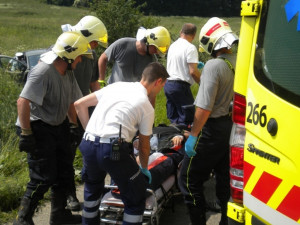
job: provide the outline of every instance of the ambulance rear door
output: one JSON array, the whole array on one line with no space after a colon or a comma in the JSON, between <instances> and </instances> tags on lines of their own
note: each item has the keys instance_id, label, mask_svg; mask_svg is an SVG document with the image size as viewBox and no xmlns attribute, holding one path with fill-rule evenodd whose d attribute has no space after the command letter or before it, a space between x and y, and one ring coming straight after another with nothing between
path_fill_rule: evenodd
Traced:
<instances>
[{"instance_id":1,"label":"ambulance rear door","mask_svg":"<svg viewBox=\"0 0 300 225\"><path fill-rule=\"evenodd\" d=\"M246 113L245 124L246 132L244 152L244 180L243 203L246 210L246 224L255 224L255 219L268 224L300 224L300 14L300 0L264 0L262 6L262 13L255 48L251 57L247 84L246 99Z\"/></svg>"}]
</instances>

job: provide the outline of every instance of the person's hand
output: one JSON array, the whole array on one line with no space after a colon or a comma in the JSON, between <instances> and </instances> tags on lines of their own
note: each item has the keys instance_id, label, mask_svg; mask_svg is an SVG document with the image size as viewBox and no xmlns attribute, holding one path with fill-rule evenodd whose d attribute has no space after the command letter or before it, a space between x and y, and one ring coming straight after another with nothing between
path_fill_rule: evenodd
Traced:
<instances>
[{"instance_id":1,"label":"person's hand","mask_svg":"<svg viewBox=\"0 0 300 225\"><path fill-rule=\"evenodd\" d=\"M24 151L24 152L33 154L34 152L35 154L36 148L36 142L35 138L33 134L27 135L25 135L21 134L20 137L19 144L19 148L20 152Z\"/></svg>"},{"instance_id":2,"label":"person's hand","mask_svg":"<svg viewBox=\"0 0 300 225\"><path fill-rule=\"evenodd\" d=\"M194 149L197 139L197 137L190 135L189 136L185 144L185 151L188 156L191 157L196 155L196 151L194 151Z\"/></svg>"},{"instance_id":3,"label":"person's hand","mask_svg":"<svg viewBox=\"0 0 300 225\"><path fill-rule=\"evenodd\" d=\"M181 143L183 140L183 136L179 135L177 135L172 138L173 146L174 147L180 145L181 145Z\"/></svg>"},{"instance_id":4,"label":"person's hand","mask_svg":"<svg viewBox=\"0 0 300 225\"><path fill-rule=\"evenodd\" d=\"M70 143L72 147L76 147L79 146L80 143L82 139L82 135L80 129L77 124L70 123Z\"/></svg>"},{"instance_id":5,"label":"person's hand","mask_svg":"<svg viewBox=\"0 0 300 225\"><path fill-rule=\"evenodd\" d=\"M152 181L152 177L150 171L146 168L144 168L140 167L141 170L144 175L148 177L149 183L150 185Z\"/></svg>"}]
</instances>

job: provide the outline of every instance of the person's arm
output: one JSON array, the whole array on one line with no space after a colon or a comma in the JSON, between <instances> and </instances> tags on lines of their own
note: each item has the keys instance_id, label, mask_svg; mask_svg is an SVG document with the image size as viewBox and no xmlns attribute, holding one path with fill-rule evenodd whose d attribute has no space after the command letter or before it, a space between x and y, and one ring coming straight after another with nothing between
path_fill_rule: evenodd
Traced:
<instances>
[{"instance_id":1,"label":"person's arm","mask_svg":"<svg viewBox=\"0 0 300 225\"><path fill-rule=\"evenodd\" d=\"M139 134L139 157L140 163L142 168L148 168L148 161L150 153L150 136L146 136L141 134Z\"/></svg>"},{"instance_id":2,"label":"person's arm","mask_svg":"<svg viewBox=\"0 0 300 225\"><path fill-rule=\"evenodd\" d=\"M26 129L31 130L30 121L30 102L29 100L22 97L19 97L18 101L17 99L17 106L18 114L20 125L22 129Z\"/></svg>"},{"instance_id":3,"label":"person's arm","mask_svg":"<svg viewBox=\"0 0 300 225\"><path fill-rule=\"evenodd\" d=\"M100 85L98 81L94 81L90 83L90 88L91 92L94 92L100 89Z\"/></svg>"},{"instance_id":4,"label":"person's arm","mask_svg":"<svg viewBox=\"0 0 300 225\"><path fill-rule=\"evenodd\" d=\"M193 125L191 130L190 135L197 137L205 124L210 115L211 111L207 110L197 107L196 108L196 109L194 117Z\"/></svg>"},{"instance_id":5,"label":"person's arm","mask_svg":"<svg viewBox=\"0 0 300 225\"><path fill-rule=\"evenodd\" d=\"M198 70L197 65L199 64L195 63L190 63L188 64L189 68L189 72L192 77L197 84L199 85L200 81L201 72Z\"/></svg>"},{"instance_id":6,"label":"person's arm","mask_svg":"<svg viewBox=\"0 0 300 225\"><path fill-rule=\"evenodd\" d=\"M69 122L73 124L77 125L77 115L75 110L74 103L70 104L67 115L68 115Z\"/></svg>"},{"instance_id":7,"label":"person's arm","mask_svg":"<svg viewBox=\"0 0 300 225\"><path fill-rule=\"evenodd\" d=\"M99 80L105 80L105 75L107 66L108 58L105 52L103 52L98 61L99 75Z\"/></svg>"},{"instance_id":8,"label":"person's arm","mask_svg":"<svg viewBox=\"0 0 300 225\"><path fill-rule=\"evenodd\" d=\"M91 106L95 106L98 102L98 100L95 94L93 93L92 93L88 95L82 98L81 98L74 103L75 109L79 118L83 128L86 129L87 124L89 120L89 115L88 108Z\"/></svg>"}]
</instances>

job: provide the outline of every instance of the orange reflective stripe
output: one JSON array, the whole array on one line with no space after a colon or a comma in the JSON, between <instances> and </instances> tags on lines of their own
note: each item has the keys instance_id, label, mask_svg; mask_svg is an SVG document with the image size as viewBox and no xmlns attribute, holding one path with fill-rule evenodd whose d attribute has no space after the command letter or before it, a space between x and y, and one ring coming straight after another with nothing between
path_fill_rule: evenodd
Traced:
<instances>
[{"instance_id":1,"label":"orange reflective stripe","mask_svg":"<svg viewBox=\"0 0 300 225\"><path fill-rule=\"evenodd\" d=\"M162 156L158 158L153 161L153 162L148 165L148 170L149 170L156 166L167 159L169 157L166 156Z\"/></svg>"},{"instance_id":2,"label":"orange reflective stripe","mask_svg":"<svg viewBox=\"0 0 300 225\"><path fill-rule=\"evenodd\" d=\"M293 187L286 196L276 210L291 218L296 221L298 221L300 218L300 187L296 186L293 186Z\"/></svg>"}]
</instances>

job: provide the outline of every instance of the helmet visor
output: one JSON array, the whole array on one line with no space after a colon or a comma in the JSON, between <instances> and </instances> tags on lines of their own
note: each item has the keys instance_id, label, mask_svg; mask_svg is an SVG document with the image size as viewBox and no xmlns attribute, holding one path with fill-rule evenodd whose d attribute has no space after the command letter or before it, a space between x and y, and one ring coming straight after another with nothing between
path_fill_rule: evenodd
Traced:
<instances>
[{"instance_id":1,"label":"helmet visor","mask_svg":"<svg viewBox=\"0 0 300 225\"><path fill-rule=\"evenodd\" d=\"M233 44L238 41L238 37L233 33L226 33L226 34L219 38L215 45L214 50L218 50L222 48L225 48L230 49Z\"/></svg>"}]
</instances>

